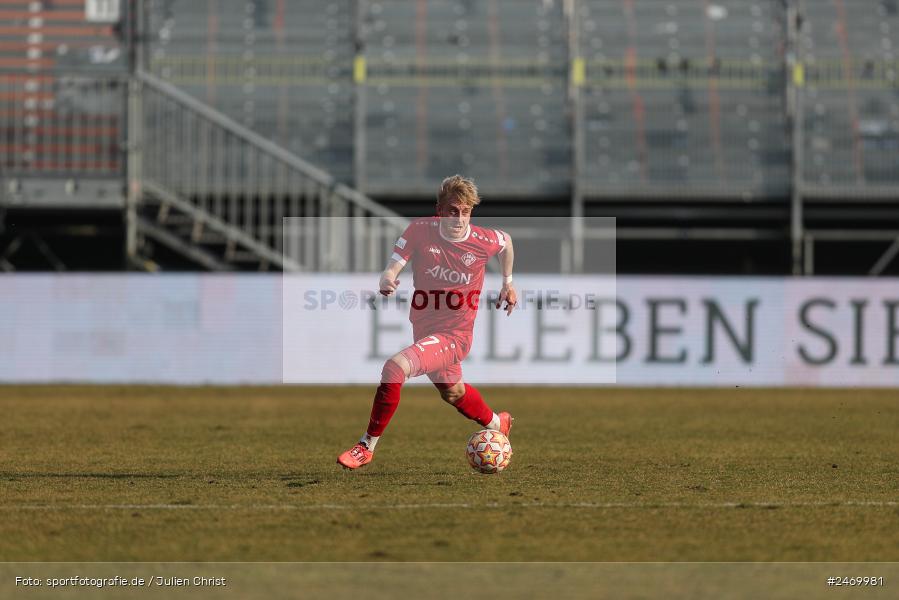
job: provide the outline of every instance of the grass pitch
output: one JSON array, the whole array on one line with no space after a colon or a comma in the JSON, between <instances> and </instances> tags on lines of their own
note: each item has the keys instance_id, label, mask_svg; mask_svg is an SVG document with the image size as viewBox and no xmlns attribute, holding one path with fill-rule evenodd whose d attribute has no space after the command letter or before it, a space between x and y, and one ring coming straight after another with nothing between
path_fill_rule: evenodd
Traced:
<instances>
[{"instance_id":1,"label":"grass pitch","mask_svg":"<svg viewBox=\"0 0 899 600\"><path fill-rule=\"evenodd\" d=\"M749 390L482 389L488 403L517 417L511 438L515 454L509 471L493 476L470 474L464 456L465 440L476 427L442 402L431 387L406 387L398 413L380 442L374 463L355 473L341 470L335 457L357 439L367 422L372 388L209 388L49 386L0 388L0 561L761 561L899 561L899 406L896 391Z\"/></svg>"}]
</instances>

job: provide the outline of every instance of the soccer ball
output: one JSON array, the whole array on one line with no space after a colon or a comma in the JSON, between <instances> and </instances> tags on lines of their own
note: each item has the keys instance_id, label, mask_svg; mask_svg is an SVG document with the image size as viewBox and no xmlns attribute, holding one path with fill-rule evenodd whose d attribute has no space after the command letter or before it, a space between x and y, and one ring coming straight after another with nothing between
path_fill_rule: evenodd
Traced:
<instances>
[{"instance_id":1,"label":"soccer ball","mask_svg":"<svg viewBox=\"0 0 899 600\"><path fill-rule=\"evenodd\" d=\"M502 472L510 463L512 455L512 449L508 438L499 431L485 429L474 433L469 439L466 450L468 461L471 467L479 472L488 474Z\"/></svg>"}]
</instances>

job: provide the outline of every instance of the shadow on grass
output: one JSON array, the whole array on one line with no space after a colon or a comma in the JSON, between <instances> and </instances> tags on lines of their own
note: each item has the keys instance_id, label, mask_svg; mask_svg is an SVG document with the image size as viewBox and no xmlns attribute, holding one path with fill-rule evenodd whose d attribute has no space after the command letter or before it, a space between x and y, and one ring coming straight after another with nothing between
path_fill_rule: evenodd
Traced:
<instances>
[{"instance_id":1,"label":"shadow on grass","mask_svg":"<svg viewBox=\"0 0 899 600\"><path fill-rule=\"evenodd\" d=\"M131 479L135 478L150 479L171 479L183 476L179 474L130 473L44 473L36 472L30 473L14 472L0 472L0 478L19 479L46 478L65 478L110 479Z\"/></svg>"}]
</instances>

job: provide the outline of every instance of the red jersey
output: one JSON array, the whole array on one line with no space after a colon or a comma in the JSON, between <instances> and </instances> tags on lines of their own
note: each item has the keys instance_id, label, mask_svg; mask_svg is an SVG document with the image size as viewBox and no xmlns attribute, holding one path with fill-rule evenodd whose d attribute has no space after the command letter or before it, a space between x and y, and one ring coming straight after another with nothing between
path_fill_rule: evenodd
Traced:
<instances>
[{"instance_id":1,"label":"red jersey","mask_svg":"<svg viewBox=\"0 0 899 600\"><path fill-rule=\"evenodd\" d=\"M397 241L391 258L402 264L412 261L414 291L411 302L410 318L415 330L429 333L448 332L467 337L471 336L482 289L487 260L506 249L503 231L470 225L465 235L458 242L445 238L440 229L438 216L414 220Z\"/></svg>"}]
</instances>

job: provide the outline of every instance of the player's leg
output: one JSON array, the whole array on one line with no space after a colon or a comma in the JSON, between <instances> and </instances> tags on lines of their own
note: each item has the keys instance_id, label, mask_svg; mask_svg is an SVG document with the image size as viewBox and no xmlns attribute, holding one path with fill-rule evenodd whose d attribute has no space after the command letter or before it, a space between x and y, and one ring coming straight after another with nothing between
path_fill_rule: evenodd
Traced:
<instances>
[{"instance_id":1,"label":"player's leg","mask_svg":"<svg viewBox=\"0 0 899 600\"><path fill-rule=\"evenodd\" d=\"M399 403L402 386L409 377L411 372L411 365L406 357L402 353L398 353L385 362L381 376L381 382L375 393L369 424L365 433L360 441L366 444L370 450L374 450L378 440L395 413Z\"/></svg>"},{"instance_id":2,"label":"player's leg","mask_svg":"<svg viewBox=\"0 0 899 600\"><path fill-rule=\"evenodd\" d=\"M478 389L471 385L462 381L462 374L461 363L455 363L439 371L429 372L428 376L440 393L443 400L455 407L460 414L478 423L485 428L499 431L508 436L510 432L513 419L508 412L495 413L484 400Z\"/></svg>"},{"instance_id":3,"label":"player's leg","mask_svg":"<svg viewBox=\"0 0 899 600\"><path fill-rule=\"evenodd\" d=\"M406 379L419 376L431 371L443 369L464 357L467 347L456 343L454 338L442 334L424 336L386 361L382 370L381 382L375 394L368 428L358 443L338 457L338 462L345 467L353 469L363 466L372 460L374 450L381 435L393 416L399 404L401 388Z\"/></svg>"},{"instance_id":4,"label":"player's leg","mask_svg":"<svg viewBox=\"0 0 899 600\"><path fill-rule=\"evenodd\" d=\"M381 382L376 391L373 401L369 424L365 433L358 443L338 457L338 463L349 469L356 469L366 464L372 460L374 450L381 435L397 409L400 399L402 385L412 372L412 365L403 350L387 360L382 367Z\"/></svg>"},{"instance_id":5,"label":"player's leg","mask_svg":"<svg viewBox=\"0 0 899 600\"><path fill-rule=\"evenodd\" d=\"M365 444L368 449L373 450L384 430L395 412L400 400L400 390L406 379L422 375L431 370L444 368L455 361L456 343L443 336L428 335L422 338L395 355L385 363L382 373L381 384L376 392L369 424L367 431L360 442Z\"/></svg>"}]
</instances>

